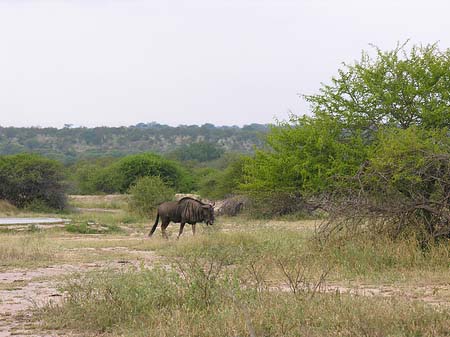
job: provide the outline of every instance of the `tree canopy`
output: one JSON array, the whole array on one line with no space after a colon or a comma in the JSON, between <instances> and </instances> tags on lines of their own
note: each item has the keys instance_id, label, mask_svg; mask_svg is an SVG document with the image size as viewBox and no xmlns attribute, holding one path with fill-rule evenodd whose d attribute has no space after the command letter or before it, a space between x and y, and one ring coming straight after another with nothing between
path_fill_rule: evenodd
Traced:
<instances>
[{"instance_id":1,"label":"tree canopy","mask_svg":"<svg viewBox=\"0 0 450 337\"><path fill-rule=\"evenodd\" d=\"M354 130L377 128L383 125L404 128L414 125L426 128L450 127L450 50L440 51L437 44L421 46L414 46L408 50L407 44L403 44L390 51L383 51L375 46L376 55L374 59L367 52L363 52L360 60L354 64L344 64L343 68L338 71L338 75L332 78L331 84L324 84L320 90L320 94L303 96L311 105L314 115L318 118L331 117L349 129Z\"/></svg>"}]
</instances>

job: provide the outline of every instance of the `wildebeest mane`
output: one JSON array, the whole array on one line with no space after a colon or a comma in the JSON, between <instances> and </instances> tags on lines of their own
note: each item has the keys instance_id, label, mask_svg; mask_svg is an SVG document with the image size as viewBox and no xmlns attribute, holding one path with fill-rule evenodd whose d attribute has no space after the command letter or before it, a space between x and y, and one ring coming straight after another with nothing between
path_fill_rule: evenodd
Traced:
<instances>
[{"instance_id":1,"label":"wildebeest mane","mask_svg":"<svg viewBox=\"0 0 450 337\"><path fill-rule=\"evenodd\" d=\"M178 203L182 203L181 202L186 200L190 200L200 203L202 205L209 205L205 203L204 203L201 201L197 199L190 197L185 197L181 198L179 201L178 199Z\"/></svg>"}]
</instances>

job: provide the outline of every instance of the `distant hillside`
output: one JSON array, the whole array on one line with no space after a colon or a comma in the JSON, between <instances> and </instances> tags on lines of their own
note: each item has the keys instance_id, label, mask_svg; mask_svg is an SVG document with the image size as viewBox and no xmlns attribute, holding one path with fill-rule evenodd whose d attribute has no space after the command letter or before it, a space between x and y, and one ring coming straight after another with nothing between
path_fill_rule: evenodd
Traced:
<instances>
[{"instance_id":1,"label":"distant hillside","mask_svg":"<svg viewBox=\"0 0 450 337\"><path fill-rule=\"evenodd\" d=\"M149 151L159 153L166 153L174 150L181 145L199 142L206 142L215 144L229 151L248 153L252 152L255 146L261 146L264 135L268 129L268 125L253 124L242 127L232 126L215 126L211 124L172 127L155 123L140 123L134 126L127 127L65 128L61 129L53 128L30 128L0 127L0 154L13 154L23 152L32 152L41 154L66 162L70 162L80 158L85 158L103 156L121 156L129 154Z\"/></svg>"}]
</instances>

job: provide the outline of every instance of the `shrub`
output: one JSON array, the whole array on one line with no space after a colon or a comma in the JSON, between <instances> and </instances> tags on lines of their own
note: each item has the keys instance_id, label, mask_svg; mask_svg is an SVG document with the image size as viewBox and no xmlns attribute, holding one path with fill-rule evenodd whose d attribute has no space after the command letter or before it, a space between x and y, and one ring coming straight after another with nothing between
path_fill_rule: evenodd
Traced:
<instances>
[{"instance_id":1,"label":"shrub","mask_svg":"<svg viewBox=\"0 0 450 337\"><path fill-rule=\"evenodd\" d=\"M239 191L240 184L243 183L244 175L244 165L249 159L249 157L233 154L228 154L222 163L223 167L216 168L206 168L198 171L199 181L199 194L208 198L215 199L221 199L230 196Z\"/></svg>"},{"instance_id":2,"label":"shrub","mask_svg":"<svg viewBox=\"0 0 450 337\"><path fill-rule=\"evenodd\" d=\"M117 159L109 157L101 157L88 160L81 160L72 165L67 168L69 182L71 186L70 194L94 194L100 191L107 193L115 192L117 188L114 183L112 172L108 172L106 168L111 166Z\"/></svg>"},{"instance_id":3,"label":"shrub","mask_svg":"<svg viewBox=\"0 0 450 337\"><path fill-rule=\"evenodd\" d=\"M370 159L362 166L358 175L349 179L348 189L342 191L341 195L335 194L329 222L324 228L327 232L344 227L352 230L367 229L372 232L388 234L394 238L402 234L427 235L431 238L450 237L450 140L447 130L433 131L422 130L415 127L406 129L388 129L379 135L379 143L370 154Z\"/></svg>"},{"instance_id":4,"label":"shrub","mask_svg":"<svg viewBox=\"0 0 450 337\"><path fill-rule=\"evenodd\" d=\"M146 154L131 155L123 158L114 164L105 171L105 176L109 178L114 189L122 193L126 192L140 177L151 176L158 176L169 186L180 192L189 192L192 184L192 179L187 172L183 169L175 162L165 159L158 155L151 153L144 153Z\"/></svg>"},{"instance_id":5,"label":"shrub","mask_svg":"<svg viewBox=\"0 0 450 337\"><path fill-rule=\"evenodd\" d=\"M368 149L361 134L354 135L344 132L341 126L330 118L317 119L310 117L301 117L291 116L291 121L280 123L272 128L267 138L268 149L257 151L254 158L245 162L243 166L244 178L240 186L243 191L253 195L279 193L287 195L298 194L302 197L332 190L340 186L340 178L353 175L357 172L360 165L367 157Z\"/></svg>"},{"instance_id":6,"label":"shrub","mask_svg":"<svg viewBox=\"0 0 450 337\"><path fill-rule=\"evenodd\" d=\"M130 197L130 201L129 205L131 210L136 213L143 216L149 216L149 215L153 209L163 202L172 199L175 193L173 189L167 186L161 178L157 176L148 176L139 178L129 191Z\"/></svg>"},{"instance_id":7,"label":"shrub","mask_svg":"<svg viewBox=\"0 0 450 337\"><path fill-rule=\"evenodd\" d=\"M49 207L55 209L60 209L64 208L66 203L65 186L63 183L63 167L59 162L36 155L30 154L17 154L19 155L5 156L0 157L0 194L0 198L8 201L18 207L24 207L31 204Z\"/></svg>"}]
</instances>

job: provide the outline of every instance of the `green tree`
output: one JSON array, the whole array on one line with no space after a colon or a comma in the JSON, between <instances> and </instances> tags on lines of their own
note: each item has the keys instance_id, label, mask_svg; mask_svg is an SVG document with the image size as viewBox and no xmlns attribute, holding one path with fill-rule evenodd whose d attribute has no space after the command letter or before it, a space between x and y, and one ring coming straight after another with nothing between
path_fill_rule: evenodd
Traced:
<instances>
[{"instance_id":1,"label":"green tree","mask_svg":"<svg viewBox=\"0 0 450 337\"><path fill-rule=\"evenodd\" d=\"M303 195L314 194L331 190L339 184L342 177L355 174L360 165L367 157L367 148L362 135L343 132L342 127L331 118L296 117L292 116L290 122L283 122L273 127L267 138L267 143L269 150L258 150L253 159L244 163L244 182L240 187L245 191L251 194L270 193L274 192L297 193Z\"/></svg>"},{"instance_id":2,"label":"green tree","mask_svg":"<svg viewBox=\"0 0 450 337\"><path fill-rule=\"evenodd\" d=\"M304 95L305 99L311 104L313 112L317 118L332 117L349 130L368 130L384 125L403 128L416 125L426 128L450 127L450 49L439 51L437 44L422 46L414 46L408 51L405 43L390 51L383 51L375 46L376 54L375 58L370 57L368 53L363 52L361 60L352 65L344 64L344 68L338 71L338 76L332 78L331 84L322 86L318 95Z\"/></svg>"},{"instance_id":3,"label":"green tree","mask_svg":"<svg viewBox=\"0 0 450 337\"><path fill-rule=\"evenodd\" d=\"M60 209L64 208L66 201L63 168L62 164L56 161L32 154L17 154L19 155L0 156L0 198L8 201L18 207L24 207L33 204L42 204L48 207L56 209Z\"/></svg>"}]
</instances>

